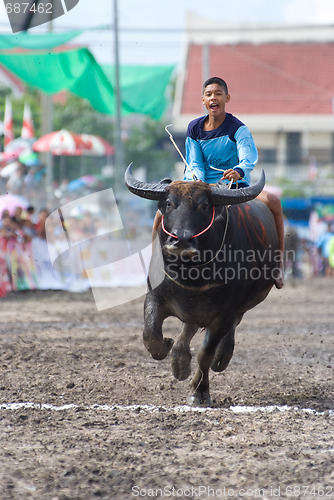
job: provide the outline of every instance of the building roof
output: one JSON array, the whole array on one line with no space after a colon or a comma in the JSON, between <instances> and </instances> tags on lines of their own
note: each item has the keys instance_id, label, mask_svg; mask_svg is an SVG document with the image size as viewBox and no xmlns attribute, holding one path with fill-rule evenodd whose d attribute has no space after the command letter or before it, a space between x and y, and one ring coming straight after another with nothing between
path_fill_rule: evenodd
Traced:
<instances>
[{"instance_id":1,"label":"building roof","mask_svg":"<svg viewBox=\"0 0 334 500\"><path fill-rule=\"evenodd\" d=\"M315 115L333 115L334 83L332 66L334 62L334 43L327 42L271 43L200 44L191 42L188 47L180 112L187 115L204 115L201 99L204 69L208 68L209 76L219 76L227 81L231 98L227 109L234 114L250 115L254 114Z\"/></svg>"},{"instance_id":2,"label":"building roof","mask_svg":"<svg viewBox=\"0 0 334 500\"><path fill-rule=\"evenodd\" d=\"M8 70L4 66L0 65L0 87L7 87L11 88L13 95L19 97L23 95L25 89L24 85L20 79L18 78Z\"/></svg>"}]
</instances>

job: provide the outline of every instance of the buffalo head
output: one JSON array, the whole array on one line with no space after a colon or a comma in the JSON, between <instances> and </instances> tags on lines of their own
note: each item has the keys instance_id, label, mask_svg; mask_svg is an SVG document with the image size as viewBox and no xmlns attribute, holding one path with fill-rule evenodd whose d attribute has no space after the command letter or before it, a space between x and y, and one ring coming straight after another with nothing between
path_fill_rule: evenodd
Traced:
<instances>
[{"instance_id":1,"label":"buffalo head","mask_svg":"<svg viewBox=\"0 0 334 500\"><path fill-rule=\"evenodd\" d=\"M206 247L204 240L210 246L210 232L208 232L216 218L223 212L226 205L239 204L253 199L260 193L264 185L264 175L263 171L259 182L249 187L237 190L228 190L223 182L212 185L203 182L183 181L172 181L168 179L164 179L156 183L148 183L139 181L133 177L130 164L125 173L125 182L129 190L136 195L145 198L158 201L158 206L163 216L162 225L164 243L163 247L164 253L168 255L182 252L183 257L187 253L191 260L197 256L200 248ZM199 244L198 236L203 235L206 233Z\"/></svg>"},{"instance_id":2,"label":"buffalo head","mask_svg":"<svg viewBox=\"0 0 334 500\"><path fill-rule=\"evenodd\" d=\"M219 182L214 185L210 185L201 182L195 183L192 181L172 181L168 178L155 183L148 183L135 179L132 174L132 162L128 167L125 173L125 183L128 189L134 194L143 198L159 201L166 201L169 195L176 187L179 192L181 185L186 186L191 184L195 190L196 186L207 187L211 203L214 205L231 205L238 204L249 201L257 197L263 189L265 182L265 175L263 169L260 178L255 184L245 188L232 190L226 189L226 184Z\"/></svg>"}]
</instances>

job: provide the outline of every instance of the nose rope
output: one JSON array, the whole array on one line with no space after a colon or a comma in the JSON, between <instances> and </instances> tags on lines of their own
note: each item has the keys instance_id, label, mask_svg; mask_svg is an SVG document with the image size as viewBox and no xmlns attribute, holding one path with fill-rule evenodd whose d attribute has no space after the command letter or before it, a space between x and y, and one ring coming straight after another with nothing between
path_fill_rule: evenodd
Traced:
<instances>
[{"instance_id":1,"label":"nose rope","mask_svg":"<svg viewBox=\"0 0 334 500\"><path fill-rule=\"evenodd\" d=\"M210 229L214 221L215 215L215 206L213 206L212 218L209 224L205 229L198 233L190 237L191 239L194 238L198 237L203 234ZM164 216L162 216L161 224L162 228L163 231L168 235L172 237L177 239L177 236L167 231L164 224Z\"/></svg>"},{"instance_id":2,"label":"nose rope","mask_svg":"<svg viewBox=\"0 0 334 500\"><path fill-rule=\"evenodd\" d=\"M225 242L226 237L227 233L227 229L229 224L229 211L226 205L225 207L226 215L226 219L225 228L223 236L219 250L216 253L211 259L203 263L195 265L195 264L191 267L202 267L209 264L214 261L222 249ZM178 281L168 274L166 270L164 268L163 270L164 274L166 275L168 279L169 279L179 286L185 289L189 289L194 287L187 286ZM210 287L217 286L221 286L221 284L211 284ZM198 289L195 284L194 288Z\"/></svg>"}]
</instances>

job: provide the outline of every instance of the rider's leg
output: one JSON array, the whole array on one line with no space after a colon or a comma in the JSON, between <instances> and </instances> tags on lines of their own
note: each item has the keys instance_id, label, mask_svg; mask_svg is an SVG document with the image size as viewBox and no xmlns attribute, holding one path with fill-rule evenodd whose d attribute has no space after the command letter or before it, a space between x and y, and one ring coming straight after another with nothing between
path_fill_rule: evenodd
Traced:
<instances>
[{"instance_id":1,"label":"rider's leg","mask_svg":"<svg viewBox=\"0 0 334 500\"><path fill-rule=\"evenodd\" d=\"M281 255L280 266L279 264L280 271L275 284L277 288L282 288L283 284L284 264L284 222L282 208L280 200L277 196L264 190L263 190L257 198L263 202L269 207L273 214L275 221L277 231L278 235L278 240L279 248Z\"/></svg>"}]
</instances>

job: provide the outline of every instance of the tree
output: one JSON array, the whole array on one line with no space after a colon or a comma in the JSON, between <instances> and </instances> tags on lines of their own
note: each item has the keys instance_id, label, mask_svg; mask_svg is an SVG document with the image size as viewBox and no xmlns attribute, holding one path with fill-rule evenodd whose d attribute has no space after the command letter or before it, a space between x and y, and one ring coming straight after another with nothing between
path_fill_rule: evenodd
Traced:
<instances>
[{"instance_id":1,"label":"tree","mask_svg":"<svg viewBox=\"0 0 334 500\"><path fill-rule=\"evenodd\" d=\"M175 161L175 151L170 150L168 138L164 129L165 123L155 121L146 118L142 125L133 127L129 133L129 137L125 143L125 151L127 163L134 162L134 167L145 167L148 181L161 179L161 178L172 175L172 171Z\"/></svg>"},{"instance_id":2,"label":"tree","mask_svg":"<svg viewBox=\"0 0 334 500\"><path fill-rule=\"evenodd\" d=\"M111 143L113 143L113 118L109 115L105 115L95 111L87 100L78 97L72 94L66 93L65 98L65 102L61 103L57 102L54 105L54 109L53 124L54 130L67 129L76 133L86 133L98 135L109 141Z\"/></svg>"}]
</instances>

